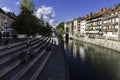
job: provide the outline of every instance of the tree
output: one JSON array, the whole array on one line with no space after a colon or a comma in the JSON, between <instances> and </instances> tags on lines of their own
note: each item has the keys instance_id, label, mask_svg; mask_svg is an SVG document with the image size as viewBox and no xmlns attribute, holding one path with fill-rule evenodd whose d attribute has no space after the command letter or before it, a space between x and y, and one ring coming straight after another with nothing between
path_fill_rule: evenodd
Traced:
<instances>
[{"instance_id":1,"label":"tree","mask_svg":"<svg viewBox=\"0 0 120 80\"><path fill-rule=\"evenodd\" d=\"M52 29L48 22L46 23L47 35L48 36L50 36L52 33Z\"/></svg>"},{"instance_id":2,"label":"tree","mask_svg":"<svg viewBox=\"0 0 120 80\"><path fill-rule=\"evenodd\" d=\"M65 31L64 30L64 22L62 22L57 26L57 30L61 32Z\"/></svg>"},{"instance_id":3,"label":"tree","mask_svg":"<svg viewBox=\"0 0 120 80\"><path fill-rule=\"evenodd\" d=\"M18 15L16 20L12 25L13 27L18 33L23 34L27 34L29 36L37 34L40 30L39 31L40 27L40 24L38 19L36 19L38 18L33 15L34 13L34 5L32 0L23 0L22 4L21 5L21 11L19 15Z\"/></svg>"},{"instance_id":4,"label":"tree","mask_svg":"<svg viewBox=\"0 0 120 80\"><path fill-rule=\"evenodd\" d=\"M43 28L42 26L42 31L41 31L43 36L50 36L52 33L52 29L48 22L47 22L45 26Z\"/></svg>"},{"instance_id":5,"label":"tree","mask_svg":"<svg viewBox=\"0 0 120 80\"><path fill-rule=\"evenodd\" d=\"M34 13L34 5L32 0L23 0L23 2L21 4L21 9L22 11L20 12L27 14L25 13L32 14Z\"/></svg>"},{"instance_id":6,"label":"tree","mask_svg":"<svg viewBox=\"0 0 120 80\"><path fill-rule=\"evenodd\" d=\"M41 19L38 19L34 14L34 5L32 0L23 0L23 2L21 4L21 9L20 13L17 17L16 21L12 24L13 27L18 33L23 34L27 34L27 36L31 36L32 34L32 36L38 34L45 36L50 36L52 32L51 27L47 22L45 26L44 20L42 15Z\"/></svg>"}]
</instances>

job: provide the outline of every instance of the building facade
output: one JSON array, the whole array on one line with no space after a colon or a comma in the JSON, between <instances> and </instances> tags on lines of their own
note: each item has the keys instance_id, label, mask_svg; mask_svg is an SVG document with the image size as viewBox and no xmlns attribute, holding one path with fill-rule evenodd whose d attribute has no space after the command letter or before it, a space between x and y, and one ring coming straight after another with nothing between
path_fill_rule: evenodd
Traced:
<instances>
[{"instance_id":1,"label":"building facade","mask_svg":"<svg viewBox=\"0 0 120 80\"><path fill-rule=\"evenodd\" d=\"M102 18L103 23L102 27L103 25L102 33L103 31L103 36L111 39L120 39L120 5L115 5L114 9L110 9L104 14Z\"/></svg>"},{"instance_id":2,"label":"building facade","mask_svg":"<svg viewBox=\"0 0 120 80\"><path fill-rule=\"evenodd\" d=\"M86 32L87 36L91 38L100 37L103 35L102 32L102 26L103 22L102 21L102 17L104 14L108 9L106 8L102 8L99 12L95 13L90 13L90 15L88 15L86 21L87 21L86 26Z\"/></svg>"},{"instance_id":3,"label":"building facade","mask_svg":"<svg viewBox=\"0 0 120 80\"><path fill-rule=\"evenodd\" d=\"M73 29L74 35L78 35L78 30L77 32L78 27L78 23L77 19L74 19L73 22Z\"/></svg>"},{"instance_id":4,"label":"building facade","mask_svg":"<svg viewBox=\"0 0 120 80\"><path fill-rule=\"evenodd\" d=\"M86 30L85 32L86 26L86 20L82 20L80 23L80 36L84 37L86 34Z\"/></svg>"},{"instance_id":5,"label":"building facade","mask_svg":"<svg viewBox=\"0 0 120 80\"><path fill-rule=\"evenodd\" d=\"M67 21L69 22L65 22L64 25L64 29L67 33L68 34L70 35L68 36L72 38L74 34L74 28L73 21Z\"/></svg>"},{"instance_id":6,"label":"building facade","mask_svg":"<svg viewBox=\"0 0 120 80\"><path fill-rule=\"evenodd\" d=\"M11 28L12 31L11 26L11 24L15 21L16 17L17 16L13 13L9 12L8 13L4 12L0 7L0 32L2 33L9 32Z\"/></svg>"},{"instance_id":7,"label":"building facade","mask_svg":"<svg viewBox=\"0 0 120 80\"><path fill-rule=\"evenodd\" d=\"M104 38L115 39L119 40L118 39L120 40L120 4L116 5L115 4L114 8L101 8L100 11L96 12L97 13L92 13L92 12L89 14L85 16L87 17L79 17L75 19L74 19L70 22L72 22L71 26L68 22L69 26L69 32L74 34L75 36L79 36L81 37L86 36L90 38Z\"/></svg>"}]
</instances>

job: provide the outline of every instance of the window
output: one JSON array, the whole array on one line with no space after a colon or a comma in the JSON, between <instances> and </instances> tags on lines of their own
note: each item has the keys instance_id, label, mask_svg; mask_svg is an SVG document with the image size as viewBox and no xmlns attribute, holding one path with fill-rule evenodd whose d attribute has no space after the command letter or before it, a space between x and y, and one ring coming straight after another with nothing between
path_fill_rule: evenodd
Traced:
<instances>
[{"instance_id":1,"label":"window","mask_svg":"<svg viewBox=\"0 0 120 80\"><path fill-rule=\"evenodd\" d=\"M111 20L109 20L109 23L111 23Z\"/></svg>"},{"instance_id":2,"label":"window","mask_svg":"<svg viewBox=\"0 0 120 80\"><path fill-rule=\"evenodd\" d=\"M104 21L104 23L107 23L107 21Z\"/></svg>"},{"instance_id":3,"label":"window","mask_svg":"<svg viewBox=\"0 0 120 80\"><path fill-rule=\"evenodd\" d=\"M115 29L118 29L118 25L117 26L116 24Z\"/></svg>"},{"instance_id":4,"label":"window","mask_svg":"<svg viewBox=\"0 0 120 80\"><path fill-rule=\"evenodd\" d=\"M115 29L115 26L113 24L112 29Z\"/></svg>"},{"instance_id":5,"label":"window","mask_svg":"<svg viewBox=\"0 0 120 80\"><path fill-rule=\"evenodd\" d=\"M116 18L116 22L118 22L119 18Z\"/></svg>"},{"instance_id":6,"label":"window","mask_svg":"<svg viewBox=\"0 0 120 80\"><path fill-rule=\"evenodd\" d=\"M114 23L114 19L112 19L112 23Z\"/></svg>"},{"instance_id":7,"label":"window","mask_svg":"<svg viewBox=\"0 0 120 80\"><path fill-rule=\"evenodd\" d=\"M2 20L1 22L1 26L4 26L4 22Z\"/></svg>"}]
</instances>

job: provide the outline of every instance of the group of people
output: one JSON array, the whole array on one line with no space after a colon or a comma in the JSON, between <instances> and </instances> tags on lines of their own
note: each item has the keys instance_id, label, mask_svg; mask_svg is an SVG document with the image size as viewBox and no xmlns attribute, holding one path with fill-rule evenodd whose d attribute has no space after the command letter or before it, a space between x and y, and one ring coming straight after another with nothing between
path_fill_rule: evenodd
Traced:
<instances>
[{"instance_id":1,"label":"group of people","mask_svg":"<svg viewBox=\"0 0 120 80\"><path fill-rule=\"evenodd\" d=\"M29 48L28 50L24 51L21 52L20 57L20 58L23 63L27 63L29 59L33 57L34 52L33 47Z\"/></svg>"}]
</instances>

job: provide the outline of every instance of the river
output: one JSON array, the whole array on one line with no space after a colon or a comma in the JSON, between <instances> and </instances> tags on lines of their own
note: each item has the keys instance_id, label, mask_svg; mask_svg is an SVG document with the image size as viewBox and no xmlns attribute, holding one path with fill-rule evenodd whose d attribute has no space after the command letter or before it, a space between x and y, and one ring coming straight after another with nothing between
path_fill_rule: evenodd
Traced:
<instances>
[{"instance_id":1,"label":"river","mask_svg":"<svg viewBox=\"0 0 120 80\"><path fill-rule=\"evenodd\" d=\"M64 42L65 54L67 59L68 65L69 70L70 80L120 80L120 52L115 51L113 50L98 46L91 44L86 43L74 40L69 40L68 42Z\"/></svg>"}]
</instances>

